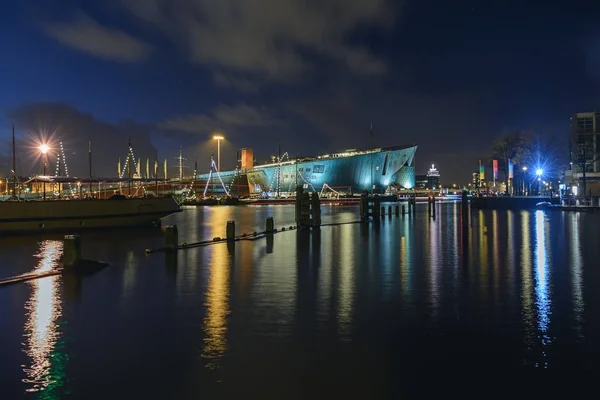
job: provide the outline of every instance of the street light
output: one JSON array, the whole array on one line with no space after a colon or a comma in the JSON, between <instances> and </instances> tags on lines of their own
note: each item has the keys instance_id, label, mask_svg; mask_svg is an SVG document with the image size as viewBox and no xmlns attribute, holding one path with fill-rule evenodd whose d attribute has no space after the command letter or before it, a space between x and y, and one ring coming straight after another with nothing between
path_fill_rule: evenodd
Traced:
<instances>
[{"instance_id":1,"label":"street light","mask_svg":"<svg viewBox=\"0 0 600 400\"><path fill-rule=\"evenodd\" d=\"M43 176L45 177L46 173L47 153L50 149L50 147L46 144L41 144L38 148L42 154L43 160ZM46 197L46 188L45 181L44 179L43 186L43 198L45 201Z\"/></svg>"},{"instance_id":2,"label":"street light","mask_svg":"<svg viewBox=\"0 0 600 400\"><path fill-rule=\"evenodd\" d=\"M213 139L217 140L218 147L217 162L217 169L220 173L221 170L220 165L220 141L225 139L224 138L223 136L219 134L215 134L213 137Z\"/></svg>"},{"instance_id":3,"label":"street light","mask_svg":"<svg viewBox=\"0 0 600 400\"><path fill-rule=\"evenodd\" d=\"M538 177L542 175L543 174L543 170L539 168L536 170L536 174Z\"/></svg>"},{"instance_id":4,"label":"street light","mask_svg":"<svg viewBox=\"0 0 600 400\"><path fill-rule=\"evenodd\" d=\"M527 195L526 186L525 180L526 182L525 176L526 172L528 169L527 165L522 167L523 175L523 180L522 178L523 184L523 195Z\"/></svg>"}]
</instances>

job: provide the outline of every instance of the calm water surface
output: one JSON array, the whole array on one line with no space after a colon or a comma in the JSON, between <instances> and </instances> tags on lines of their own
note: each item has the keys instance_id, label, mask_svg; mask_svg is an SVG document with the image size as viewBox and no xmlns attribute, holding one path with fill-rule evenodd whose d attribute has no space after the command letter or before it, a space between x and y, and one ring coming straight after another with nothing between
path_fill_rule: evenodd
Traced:
<instances>
[{"instance_id":1,"label":"calm water surface","mask_svg":"<svg viewBox=\"0 0 600 400\"><path fill-rule=\"evenodd\" d=\"M83 234L84 258L108 261L112 265L94 274L56 276L0 288L0 399L251 398L421 398L431 395L488 397L557 394L559 389L570 396L596 386L598 374L600 299L600 215L539 211L473 211L467 232L461 228L460 204L440 204L435 220L428 217L420 205L416 217L385 217L380 223L327 225L318 232L281 232L270 238L182 250L174 257L159 253L145 255L145 249L162 246L161 232L129 230ZM266 216L274 216L276 228L293 225L294 206L191 208L164 221L179 226L180 240L190 243L225 235L226 220L236 220L238 233L264 230ZM55 268L62 252L61 236L0 238L0 277ZM323 207L323 223L357 221L357 207Z\"/></svg>"}]
</instances>

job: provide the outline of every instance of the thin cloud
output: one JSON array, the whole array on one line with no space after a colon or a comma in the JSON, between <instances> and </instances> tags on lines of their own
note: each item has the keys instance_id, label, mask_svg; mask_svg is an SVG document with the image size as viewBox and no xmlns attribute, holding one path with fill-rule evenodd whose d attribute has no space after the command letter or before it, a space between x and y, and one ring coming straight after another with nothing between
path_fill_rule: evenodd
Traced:
<instances>
[{"instance_id":1,"label":"thin cloud","mask_svg":"<svg viewBox=\"0 0 600 400\"><path fill-rule=\"evenodd\" d=\"M286 126L283 122L274 116L264 107L255 107L242 103L234 106L220 105L207 114L191 114L174 117L163 123L158 124L158 128L165 131L171 131L204 134L217 130L235 130L240 128L278 126Z\"/></svg>"},{"instance_id":2,"label":"thin cloud","mask_svg":"<svg viewBox=\"0 0 600 400\"><path fill-rule=\"evenodd\" d=\"M46 24L45 29L48 34L60 43L64 45L100 58L123 62L135 62L144 59L150 51L150 47L142 41L121 30L104 26L85 14L80 12L72 22L59 22Z\"/></svg>"}]
</instances>

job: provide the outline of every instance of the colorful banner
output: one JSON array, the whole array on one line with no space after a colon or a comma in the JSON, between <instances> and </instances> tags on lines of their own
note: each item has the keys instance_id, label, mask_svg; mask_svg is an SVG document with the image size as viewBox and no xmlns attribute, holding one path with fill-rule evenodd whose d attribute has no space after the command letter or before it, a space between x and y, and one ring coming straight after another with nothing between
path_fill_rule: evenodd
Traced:
<instances>
[{"instance_id":1,"label":"colorful banner","mask_svg":"<svg viewBox=\"0 0 600 400\"><path fill-rule=\"evenodd\" d=\"M480 159L479 161L479 179L480 181L484 181L485 179L485 168L482 164Z\"/></svg>"},{"instance_id":2,"label":"colorful banner","mask_svg":"<svg viewBox=\"0 0 600 400\"><path fill-rule=\"evenodd\" d=\"M493 160L493 174L494 180L497 180L498 178L498 160Z\"/></svg>"},{"instance_id":3,"label":"colorful banner","mask_svg":"<svg viewBox=\"0 0 600 400\"><path fill-rule=\"evenodd\" d=\"M513 179L514 177L514 167L512 159L509 159L508 162L508 177L509 179Z\"/></svg>"}]
</instances>

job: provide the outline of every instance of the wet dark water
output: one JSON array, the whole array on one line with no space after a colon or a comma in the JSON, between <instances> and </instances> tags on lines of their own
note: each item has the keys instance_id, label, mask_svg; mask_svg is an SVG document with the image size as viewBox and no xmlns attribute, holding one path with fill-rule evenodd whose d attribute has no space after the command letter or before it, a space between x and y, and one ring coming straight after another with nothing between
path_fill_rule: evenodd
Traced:
<instances>
[{"instance_id":1,"label":"wet dark water","mask_svg":"<svg viewBox=\"0 0 600 400\"><path fill-rule=\"evenodd\" d=\"M539 211L474 211L466 235L461 229L459 204L440 204L435 220L428 218L422 205L416 217L386 217L379 223L325 226L318 232L283 232L271 238L183 250L174 258L161 253L146 255L145 248L162 246L161 232L129 230L83 234L85 258L109 261L112 266L89 276L63 275L0 288L0 398L78 399L165 398L419 398L432 395L489 397L557 394L574 395L596 386L598 373L600 300L600 215ZM294 207L279 206L254 208L223 207L191 209L170 218L168 223L178 223L181 241L190 242L224 235L226 220L236 220L239 233L263 230L266 216L274 216L276 227L293 225ZM53 268L63 248L59 237L0 238L0 277ZM323 223L355 221L359 212L355 207L324 207Z\"/></svg>"}]
</instances>

